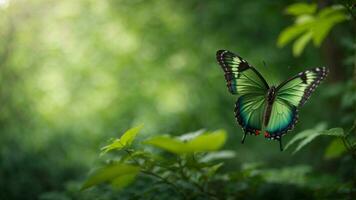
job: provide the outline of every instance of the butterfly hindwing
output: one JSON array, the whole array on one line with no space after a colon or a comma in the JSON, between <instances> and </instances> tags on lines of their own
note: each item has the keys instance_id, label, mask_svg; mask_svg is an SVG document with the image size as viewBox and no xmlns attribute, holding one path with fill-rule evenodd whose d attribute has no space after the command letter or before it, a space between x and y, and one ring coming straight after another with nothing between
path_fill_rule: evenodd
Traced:
<instances>
[{"instance_id":1,"label":"butterfly hindwing","mask_svg":"<svg viewBox=\"0 0 356 200\"><path fill-rule=\"evenodd\" d=\"M229 51L223 50L218 50L216 55L218 62L224 71L228 89L232 94L244 95L245 94L251 94L251 93L264 95L269 87L267 83L256 69L248 64L246 61L239 56Z\"/></svg>"},{"instance_id":2,"label":"butterfly hindwing","mask_svg":"<svg viewBox=\"0 0 356 200\"><path fill-rule=\"evenodd\" d=\"M265 137L267 138L276 139L280 139L282 135L293 129L298 119L298 112L297 107L281 99L275 99L273 103L273 104L268 106L267 110L270 109L266 114L265 119L265 131Z\"/></svg>"},{"instance_id":3,"label":"butterfly hindwing","mask_svg":"<svg viewBox=\"0 0 356 200\"><path fill-rule=\"evenodd\" d=\"M247 94L240 97L239 98L236 103L235 110L235 115L238 122L241 126L246 134L253 134L258 135L260 132L262 128L264 112L266 104L266 102L265 97L260 95L254 94Z\"/></svg>"}]
</instances>

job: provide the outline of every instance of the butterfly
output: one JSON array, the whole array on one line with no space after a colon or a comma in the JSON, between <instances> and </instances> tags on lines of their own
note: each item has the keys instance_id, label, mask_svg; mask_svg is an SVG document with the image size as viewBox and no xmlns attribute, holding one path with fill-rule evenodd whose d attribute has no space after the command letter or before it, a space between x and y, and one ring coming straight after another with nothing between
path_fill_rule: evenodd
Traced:
<instances>
[{"instance_id":1,"label":"butterfly","mask_svg":"<svg viewBox=\"0 0 356 200\"><path fill-rule=\"evenodd\" d=\"M282 136L293 129L298 119L298 109L307 101L314 90L328 74L328 69L324 67L319 67L301 72L294 76L286 80L277 86L270 86L259 72L245 60L238 55L226 50L218 50L216 54L217 61L224 71L228 89L230 93L239 96L236 102L234 111L237 122L242 127L244 134L241 142L244 143L247 134L254 135L264 134L265 138L279 141L281 151L283 150L282 143Z\"/></svg>"}]
</instances>

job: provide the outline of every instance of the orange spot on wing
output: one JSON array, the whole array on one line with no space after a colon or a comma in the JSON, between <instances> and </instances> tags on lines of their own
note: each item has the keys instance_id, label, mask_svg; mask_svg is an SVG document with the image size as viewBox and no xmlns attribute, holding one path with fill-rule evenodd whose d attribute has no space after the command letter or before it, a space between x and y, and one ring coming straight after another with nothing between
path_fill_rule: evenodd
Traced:
<instances>
[{"instance_id":1,"label":"orange spot on wing","mask_svg":"<svg viewBox=\"0 0 356 200\"><path fill-rule=\"evenodd\" d=\"M270 137L270 134L266 131L265 130L264 136L266 137Z\"/></svg>"}]
</instances>

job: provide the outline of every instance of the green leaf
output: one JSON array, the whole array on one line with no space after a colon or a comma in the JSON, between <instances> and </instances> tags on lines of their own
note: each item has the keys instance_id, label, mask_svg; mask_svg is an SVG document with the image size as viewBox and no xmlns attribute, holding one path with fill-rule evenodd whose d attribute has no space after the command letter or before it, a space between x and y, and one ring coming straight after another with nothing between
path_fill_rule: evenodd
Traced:
<instances>
[{"instance_id":1,"label":"green leaf","mask_svg":"<svg viewBox=\"0 0 356 200\"><path fill-rule=\"evenodd\" d=\"M295 24L284 29L280 34L277 41L277 46L282 47L291 41L302 35L293 45L293 56L299 56L303 51L308 42L312 39L314 46L319 47L325 39L333 27L337 24L346 20L347 19L347 15L344 8L339 5L334 6L325 8L316 13L317 8L316 4L297 3L287 7L286 12L296 17Z\"/></svg>"},{"instance_id":2,"label":"green leaf","mask_svg":"<svg viewBox=\"0 0 356 200\"><path fill-rule=\"evenodd\" d=\"M338 128L334 128L327 130L321 131L320 134L321 135L333 136L338 137L345 137L344 130L342 128L336 127Z\"/></svg>"},{"instance_id":3,"label":"green leaf","mask_svg":"<svg viewBox=\"0 0 356 200\"><path fill-rule=\"evenodd\" d=\"M341 139L334 139L329 145L326 150L324 156L325 159L331 159L336 158L343 154L345 151L346 153L346 149L343 142L342 143Z\"/></svg>"},{"instance_id":4,"label":"green leaf","mask_svg":"<svg viewBox=\"0 0 356 200\"><path fill-rule=\"evenodd\" d=\"M297 24L293 25L286 28L282 31L278 37L277 44L278 47L282 47L284 46L291 41L296 38L311 27L313 23L311 22L305 22L307 23Z\"/></svg>"},{"instance_id":5,"label":"green leaf","mask_svg":"<svg viewBox=\"0 0 356 200\"><path fill-rule=\"evenodd\" d=\"M183 153L187 153L186 144L183 142L177 139L172 138L168 135L161 135L163 136L158 136L145 140L144 143L147 144L163 149L173 153L181 154Z\"/></svg>"},{"instance_id":6,"label":"green leaf","mask_svg":"<svg viewBox=\"0 0 356 200\"><path fill-rule=\"evenodd\" d=\"M334 128L327 130L322 130L326 128L325 124L320 124L314 129L312 129L306 130L298 134L286 145L286 149L290 147L290 146L298 141L300 141L293 153L294 154L300 150L305 146L315 139L317 137L322 135L338 137L345 137L344 132L342 128Z\"/></svg>"},{"instance_id":7,"label":"green leaf","mask_svg":"<svg viewBox=\"0 0 356 200\"><path fill-rule=\"evenodd\" d=\"M129 173L131 174L127 174L120 176L119 177L114 179L111 183L112 187L114 187L116 189L121 189L127 186L132 183L135 179L137 175L137 173Z\"/></svg>"},{"instance_id":8,"label":"green leaf","mask_svg":"<svg viewBox=\"0 0 356 200\"><path fill-rule=\"evenodd\" d=\"M298 24L303 24L313 22L315 19L315 17L311 15L301 15L297 17L295 23Z\"/></svg>"},{"instance_id":9,"label":"green leaf","mask_svg":"<svg viewBox=\"0 0 356 200\"><path fill-rule=\"evenodd\" d=\"M222 150L224 151L212 152L208 153L203 157L199 160L202 162L210 162L214 160L227 159L229 159L235 157L236 155L235 151L227 150Z\"/></svg>"},{"instance_id":10,"label":"green leaf","mask_svg":"<svg viewBox=\"0 0 356 200\"><path fill-rule=\"evenodd\" d=\"M315 25L312 30L313 32L313 41L315 46L320 46L322 42L328 34L330 31L336 24L346 20L347 18L345 14L343 13L335 13L332 15L324 18L318 19L317 18Z\"/></svg>"},{"instance_id":11,"label":"green leaf","mask_svg":"<svg viewBox=\"0 0 356 200\"><path fill-rule=\"evenodd\" d=\"M312 32L308 31L295 41L293 47L293 55L295 56L299 56L303 51L306 45L312 38Z\"/></svg>"},{"instance_id":12,"label":"green leaf","mask_svg":"<svg viewBox=\"0 0 356 200\"><path fill-rule=\"evenodd\" d=\"M210 133L201 135L195 138L187 143L188 147L193 151L191 152L197 152L214 151L220 149L224 144L226 140L226 132L221 130Z\"/></svg>"},{"instance_id":13,"label":"green leaf","mask_svg":"<svg viewBox=\"0 0 356 200\"><path fill-rule=\"evenodd\" d=\"M119 164L115 164L103 167L98 169L93 172L91 176L85 181L81 188L81 190L83 190L96 185L107 182L112 181L116 183L121 181L122 182L118 185L124 185L126 179L127 182L129 180L127 175L135 176L137 175L140 169L139 167L131 165L120 163ZM118 180L123 177L123 180Z\"/></svg>"},{"instance_id":14,"label":"green leaf","mask_svg":"<svg viewBox=\"0 0 356 200\"><path fill-rule=\"evenodd\" d=\"M143 124L142 124L140 125L139 125L126 131L121 137L120 139L122 144L124 144L126 146L130 146L135 138L138 132L143 128Z\"/></svg>"},{"instance_id":15,"label":"green leaf","mask_svg":"<svg viewBox=\"0 0 356 200\"><path fill-rule=\"evenodd\" d=\"M317 17L322 18L327 17L336 13L344 13L345 10L343 6L335 5L333 6L324 8L321 10L320 11L317 15Z\"/></svg>"},{"instance_id":16,"label":"green leaf","mask_svg":"<svg viewBox=\"0 0 356 200\"><path fill-rule=\"evenodd\" d=\"M319 134L316 134L319 132L315 132L313 133L304 139L298 144L296 148L293 152L293 154L297 153L300 150L305 146L315 139L315 138L319 136Z\"/></svg>"},{"instance_id":17,"label":"green leaf","mask_svg":"<svg viewBox=\"0 0 356 200\"><path fill-rule=\"evenodd\" d=\"M177 138L173 138L167 135L160 136L154 137L149 139L144 142L145 144L149 144L154 146L176 154L181 154L199 152L204 152L217 150L222 147L225 142L226 138L226 131L214 131L216 132L202 134L194 138L189 141L184 142Z\"/></svg>"},{"instance_id":18,"label":"green leaf","mask_svg":"<svg viewBox=\"0 0 356 200\"><path fill-rule=\"evenodd\" d=\"M316 9L317 9L317 5L313 3L314 4L300 3L296 3L287 7L286 12L287 14L294 15L298 15L307 14L311 14L315 13Z\"/></svg>"},{"instance_id":19,"label":"green leaf","mask_svg":"<svg viewBox=\"0 0 356 200\"><path fill-rule=\"evenodd\" d=\"M191 140L204 133L205 131L206 130L202 129L197 131L184 134L178 137L181 141L187 141Z\"/></svg>"},{"instance_id":20,"label":"green leaf","mask_svg":"<svg viewBox=\"0 0 356 200\"><path fill-rule=\"evenodd\" d=\"M325 123L321 123L319 124L313 129L311 129L305 130L299 133L290 140L285 147L285 149L287 149L292 145L298 141L299 141L311 135L316 132L323 130L326 128L326 124Z\"/></svg>"},{"instance_id":21,"label":"green leaf","mask_svg":"<svg viewBox=\"0 0 356 200\"><path fill-rule=\"evenodd\" d=\"M110 151L115 150L121 150L122 148L130 146L138 133L143 127L143 125L139 125L128 130L118 139L114 140L112 143L101 148L102 153L100 154L102 155Z\"/></svg>"}]
</instances>

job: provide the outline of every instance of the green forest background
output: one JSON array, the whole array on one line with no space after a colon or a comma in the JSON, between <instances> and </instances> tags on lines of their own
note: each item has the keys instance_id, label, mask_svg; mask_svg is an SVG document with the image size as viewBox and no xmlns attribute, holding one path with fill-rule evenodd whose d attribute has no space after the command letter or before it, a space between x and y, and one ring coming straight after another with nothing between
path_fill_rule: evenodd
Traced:
<instances>
[{"instance_id":1,"label":"green forest background","mask_svg":"<svg viewBox=\"0 0 356 200\"><path fill-rule=\"evenodd\" d=\"M87 199L317 199L352 199L356 197L355 163L356 159L355 127L356 93L356 20L355 1L307 1L271 0L249 1L235 0L213 1L190 0L180 1L158 0L60 0L0 0L0 199L35 199L48 200ZM266 140L263 136L246 138L245 144L241 145L242 129L237 125L233 112L236 96L232 96L227 90L222 70L216 61L215 54L218 49L225 49L238 53L261 72L270 84L277 84L301 71L314 67L325 66L330 70L329 75L299 112L300 119L294 130L283 137L284 144L291 143L283 153L279 151L278 142ZM187 153L176 152L151 141L145 145L141 142L164 134L176 136L202 129L224 135L223 142L212 149L206 150L194 149ZM160 182L139 172L130 178L121 179L115 188L101 182L110 182L111 177L107 176L88 185L88 178L100 174L92 169L119 163L132 166L134 162L141 167L140 172L154 173L161 178ZM131 146L125 150L132 157L126 158L119 150L123 147L112 146L110 153L103 155L99 150L129 129L143 123L142 129ZM141 152L143 148L150 156L133 159L132 153ZM158 156L168 162L161 166L154 156ZM183 172L179 175L174 174L175 168ZM209 144L201 142L202 149ZM191 165L191 156L197 165ZM196 138L202 131L191 137ZM202 180L207 173L210 177Z\"/></svg>"}]
</instances>

